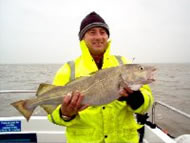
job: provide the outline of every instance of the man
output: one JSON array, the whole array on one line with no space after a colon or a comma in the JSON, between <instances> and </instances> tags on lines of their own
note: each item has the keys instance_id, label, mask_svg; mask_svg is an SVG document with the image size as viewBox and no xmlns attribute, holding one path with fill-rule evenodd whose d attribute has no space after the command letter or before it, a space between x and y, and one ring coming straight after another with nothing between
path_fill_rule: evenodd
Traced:
<instances>
[{"instance_id":1,"label":"man","mask_svg":"<svg viewBox=\"0 0 190 143\"><path fill-rule=\"evenodd\" d=\"M72 143L117 143L137 143L139 139L138 133L137 131L140 127L135 120L134 113L144 113L151 106L153 101L152 94L148 85L144 85L139 91L133 91L127 87L119 92L123 96L119 99L112 102L108 104L100 106L95 106L81 105L81 101L83 100L83 95L81 95L80 91L74 91L69 96L65 96L63 100L62 104L55 109L52 114L48 115L49 120L54 123L62 126L66 126L66 132L67 142ZM92 12L85 17L82 21L79 32L80 46L83 54L74 61L74 69L67 62L64 66L60 68L55 77L54 82L55 85L64 85L68 83L73 73L76 78L89 75L90 73L98 71L99 69L103 69L119 65L119 60L116 56L110 55L110 41L108 41L110 35L108 26L103 19L103 18L94 12ZM128 61L122 56L120 60L124 63L128 63Z\"/></svg>"}]
</instances>

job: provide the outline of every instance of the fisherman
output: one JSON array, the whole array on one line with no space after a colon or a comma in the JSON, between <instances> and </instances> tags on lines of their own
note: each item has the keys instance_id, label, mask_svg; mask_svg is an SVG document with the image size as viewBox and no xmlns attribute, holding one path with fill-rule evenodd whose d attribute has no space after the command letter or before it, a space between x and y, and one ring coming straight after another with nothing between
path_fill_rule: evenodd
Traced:
<instances>
[{"instance_id":1,"label":"fisherman","mask_svg":"<svg viewBox=\"0 0 190 143\"><path fill-rule=\"evenodd\" d=\"M52 122L58 125L65 126L66 128L66 137L68 143L104 143L102 142L111 143L135 143L139 142L139 136L137 130L141 127L136 121L134 114L135 113L143 114L149 109L153 102L153 99L151 91L148 85L145 85L137 91L133 91L127 86L119 92L122 96L122 97L106 105L96 106L82 105L81 102L83 99L83 95L78 91L74 91L63 99L62 104L57 107L52 113L48 115L48 119ZM110 33L108 26L102 17L95 12L91 12L82 20L79 33L80 45L83 54L72 62L68 62L61 67L56 74L54 79L53 84L59 86L63 86L70 82L74 75L74 78L78 78L82 76L88 76L92 73L97 71L101 69L118 66L121 64L129 64L129 61L122 57L111 55L110 52L111 43L109 39Z\"/></svg>"}]
</instances>

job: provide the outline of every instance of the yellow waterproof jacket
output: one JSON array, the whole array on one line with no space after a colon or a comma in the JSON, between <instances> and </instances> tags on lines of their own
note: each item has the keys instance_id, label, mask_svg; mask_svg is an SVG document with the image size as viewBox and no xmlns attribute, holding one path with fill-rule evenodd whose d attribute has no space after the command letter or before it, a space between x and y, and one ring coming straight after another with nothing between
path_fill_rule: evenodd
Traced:
<instances>
[{"instance_id":1,"label":"yellow waterproof jacket","mask_svg":"<svg viewBox=\"0 0 190 143\"><path fill-rule=\"evenodd\" d=\"M48 117L49 120L57 125L66 126L66 137L68 143L137 143L139 139L137 129L141 126L137 124L135 118L134 113L142 113L146 112L153 102L152 94L150 89L148 85L144 85L140 90L143 95L144 99L144 103L138 109L134 110L124 101L120 101L116 100L108 104L100 106L91 106L84 110L79 113L73 120L69 121L64 121L60 116L59 112L60 106L57 107ZM93 72L99 71L94 60L90 54L88 49L84 41L80 41L80 46L82 51L82 55L75 60L75 77L86 76ZM69 64L64 64L59 70L56 75L53 84L58 85L65 85L70 79L71 70ZM114 55L110 55L110 42L106 51L104 55L102 69L117 66L119 65L118 61ZM122 56L122 62L127 63L126 59Z\"/></svg>"}]
</instances>

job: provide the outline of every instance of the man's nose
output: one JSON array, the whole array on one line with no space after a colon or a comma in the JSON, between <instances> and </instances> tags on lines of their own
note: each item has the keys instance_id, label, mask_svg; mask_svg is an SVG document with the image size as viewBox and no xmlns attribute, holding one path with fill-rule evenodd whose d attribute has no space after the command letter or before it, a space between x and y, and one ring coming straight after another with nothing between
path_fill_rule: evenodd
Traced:
<instances>
[{"instance_id":1,"label":"man's nose","mask_svg":"<svg viewBox=\"0 0 190 143\"><path fill-rule=\"evenodd\" d=\"M102 36L100 32L97 32L95 36L95 38L99 39L103 37Z\"/></svg>"}]
</instances>

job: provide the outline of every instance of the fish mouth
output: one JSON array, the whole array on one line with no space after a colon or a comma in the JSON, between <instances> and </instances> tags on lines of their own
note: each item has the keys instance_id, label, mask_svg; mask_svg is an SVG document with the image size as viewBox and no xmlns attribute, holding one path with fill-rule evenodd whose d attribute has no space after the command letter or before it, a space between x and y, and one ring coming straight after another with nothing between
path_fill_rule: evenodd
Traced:
<instances>
[{"instance_id":1,"label":"fish mouth","mask_svg":"<svg viewBox=\"0 0 190 143\"><path fill-rule=\"evenodd\" d=\"M150 74L147 79L147 82L150 83L154 82L155 80L154 75L155 77L155 74L156 68L152 67Z\"/></svg>"},{"instance_id":2,"label":"fish mouth","mask_svg":"<svg viewBox=\"0 0 190 143\"><path fill-rule=\"evenodd\" d=\"M147 79L143 81L140 82L143 84L149 84L155 81L156 80L152 78L148 78L150 79Z\"/></svg>"},{"instance_id":3,"label":"fish mouth","mask_svg":"<svg viewBox=\"0 0 190 143\"><path fill-rule=\"evenodd\" d=\"M151 78L146 80L148 81L146 82L151 83L155 81L155 79L153 78Z\"/></svg>"}]
</instances>

